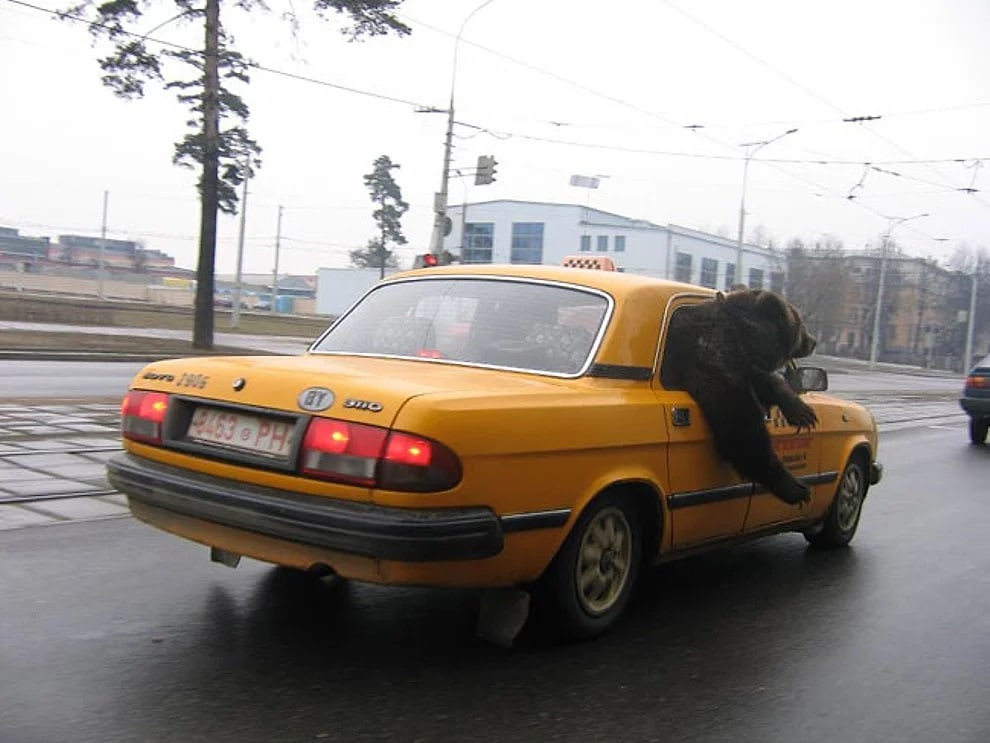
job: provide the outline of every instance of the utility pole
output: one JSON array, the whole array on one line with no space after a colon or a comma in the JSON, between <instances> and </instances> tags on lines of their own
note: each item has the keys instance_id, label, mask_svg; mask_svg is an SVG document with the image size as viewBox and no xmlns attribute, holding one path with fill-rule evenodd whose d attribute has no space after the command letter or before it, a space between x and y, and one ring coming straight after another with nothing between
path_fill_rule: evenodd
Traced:
<instances>
[{"instance_id":1,"label":"utility pole","mask_svg":"<svg viewBox=\"0 0 990 743\"><path fill-rule=\"evenodd\" d=\"M108 190L105 190L103 196L103 204L101 228L101 236L99 246L99 250L98 289L98 296L102 302L105 298L104 276L105 262L105 250L107 226L108 202Z\"/></svg>"},{"instance_id":2,"label":"utility pole","mask_svg":"<svg viewBox=\"0 0 990 743\"><path fill-rule=\"evenodd\" d=\"M465 27L471 18L494 0L485 0L468 14L463 21L455 38L449 101L447 112L447 123L445 139L442 175L440 189L434 196L434 221L430 244L430 252L437 256L442 252L444 239L448 222L446 213L448 197L448 184L449 180L455 107L455 98L457 63L460 41ZM429 109L430 112L439 112L434 109Z\"/></svg>"},{"instance_id":3,"label":"utility pole","mask_svg":"<svg viewBox=\"0 0 990 743\"><path fill-rule=\"evenodd\" d=\"M237 260L235 276L235 283L230 323L231 329L239 326L242 289L242 270L245 233L245 224L247 207L248 183L250 177L251 157L249 152L246 162L245 175L242 189L241 208L239 227Z\"/></svg>"},{"instance_id":4,"label":"utility pole","mask_svg":"<svg viewBox=\"0 0 990 743\"><path fill-rule=\"evenodd\" d=\"M745 284L742 267L743 261L744 228L746 211L745 206L749 164L754 155L762 148L784 137L797 132L798 128L792 128L768 140L745 143L741 145L745 150L744 167L737 237L737 251L734 284Z\"/></svg>"},{"instance_id":5,"label":"utility pole","mask_svg":"<svg viewBox=\"0 0 990 743\"><path fill-rule=\"evenodd\" d=\"M377 249L378 254L380 274L379 280L383 280L385 276L386 258L387 253L386 248L386 229L384 219L381 224L380 233L380 241ZM383 191L380 202L383 213L384 212L386 197Z\"/></svg>"},{"instance_id":6,"label":"utility pole","mask_svg":"<svg viewBox=\"0 0 990 743\"><path fill-rule=\"evenodd\" d=\"M926 213L922 213L906 218L888 218L888 227L882 239L881 248L880 265L876 304L874 310L873 324L869 362L869 367L874 368L877 361L882 312L882 305L886 276L887 252L891 234L895 228L908 221L930 215Z\"/></svg>"},{"instance_id":7,"label":"utility pole","mask_svg":"<svg viewBox=\"0 0 990 743\"><path fill-rule=\"evenodd\" d=\"M980 270L980 262L979 257L977 257L972 280L965 347L965 355L962 367L962 372L967 373L971 364L975 317L978 281Z\"/></svg>"},{"instance_id":8,"label":"utility pole","mask_svg":"<svg viewBox=\"0 0 990 743\"><path fill-rule=\"evenodd\" d=\"M430 252L437 256L441 252L446 230L446 210L448 198L448 187L450 168L454 115L453 84L448 109L448 115L440 191L434 195L434 222L430 245Z\"/></svg>"},{"instance_id":9,"label":"utility pole","mask_svg":"<svg viewBox=\"0 0 990 743\"><path fill-rule=\"evenodd\" d=\"M889 237L889 230L882 240L876 304L874 310L869 367L874 368L877 360L879 336L881 324L882 305L885 283L885 279L887 256L887 244Z\"/></svg>"},{"instance_id":10,"label":"utility pole","mask_svg":"<svg viewBox=\"0 0 990 743\"><path fill-rule=\"evenodd\" d=\"M278 211L274 265L272 286L271 311L274 315L277 311L278 289L278 274L281 230L283 211L283 206L279 204Z\"/></svg>"}]
</instances>

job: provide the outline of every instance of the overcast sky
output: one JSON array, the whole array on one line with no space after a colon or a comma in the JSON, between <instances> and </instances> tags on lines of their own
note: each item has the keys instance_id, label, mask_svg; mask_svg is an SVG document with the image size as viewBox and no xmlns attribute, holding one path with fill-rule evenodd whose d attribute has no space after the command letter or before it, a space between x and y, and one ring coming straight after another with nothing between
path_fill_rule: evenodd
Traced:
<instances>
[{"instance_id":1,"label":"overcast sky","mask_svg":"<svg viewBox=\"0 0 990 743\"><path fill-rule=\"evenodd\" d=\"M891 223L927 212L895 227L893 237L909 254L946 259L958 243L990 247L990 7L988 0L832 0L826 4L782 0L598 0L492 0L466 23L457 55L454 167L471 168L480 154L496 156L497 183L476 187L471 178L450 180L450 202L510 199L586 204L625 216L701 229L736 238L746 143L770 140L794 127L799 130L759 150L749 167L746 232L759 228L780 243L834 234L851 250L875 243ZM251 108L250 130L265 152L248 200L244 271L272 271L278 206L284 205L279 272L312 273L320 266L346 266L350 248L363 247L375 232L363 177L382 153L402 166L394 175L411 207L404 219L404 264L429 247L433 195L440 182L445 116L415 111L417 106L447 108L457 30L482 0L404 0L400 16L413 30L412 36L348 43L337 22L305 15L295 37L280 16L289 6L302 11L303 0L268 0L273 11L245 14L225 4L223 17L243 54L267 68L307 79L254 69L250 85L237 89ZM109 191L108 236L143 240L191 269L196 263L198 223L195 173L171 165L173 143L183 136L187 113L171 93L151 89L143 101L123 102L101 85L95 50L85 27L10 0L0 0L0 223L30 235L99 234L104 190ZM217 273L232 273L236 264L238 219L222 216L217 255ZM174 23L154 32L153 39L196 45L201 31ZM156 3L141 30L148 31L177 12L173 3ZM595 191L568 186L571 174L607 176ZM51 0L33 0L40 8L64 8ZM867 116L883 118L857 124L842 119Z\"/></svg>"}]
</instances>

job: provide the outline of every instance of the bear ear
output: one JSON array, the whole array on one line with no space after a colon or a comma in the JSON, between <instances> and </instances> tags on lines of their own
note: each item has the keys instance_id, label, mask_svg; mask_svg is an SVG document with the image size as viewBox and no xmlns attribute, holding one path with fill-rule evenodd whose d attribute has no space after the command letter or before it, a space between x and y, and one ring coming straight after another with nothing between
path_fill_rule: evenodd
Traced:
<instances>
[{"instance_id":1,"label":"bear ear","mask_svg":"<svg viewBox=\"0 0 990 743\"><path fill-rule=\"evenodd\" d=\"M772 291L755 290L754 293L756 309L760 315L769 319L781 320L788 324L792 322L788 306L785 300L779 295Z\"/></svg>"}]
</instances>

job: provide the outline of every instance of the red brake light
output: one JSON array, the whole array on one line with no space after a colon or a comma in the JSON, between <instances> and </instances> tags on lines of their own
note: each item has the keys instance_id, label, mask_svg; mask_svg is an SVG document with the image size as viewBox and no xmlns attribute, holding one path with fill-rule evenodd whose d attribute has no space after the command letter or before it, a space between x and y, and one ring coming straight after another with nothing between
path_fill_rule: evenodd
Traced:
<instances>
[{"instance_id":1,"label":"red brake light","mask_svg":"<svg viewBox=\"0 0 990 743\"><path fill-rule=\"evenodd\" d=\"M130 390L122 401L121 409L122 417L122 434L124 438L157 445L162 443L163 426L167 413L169 397L168 393Z\"/></svg>"},{"instance_id":2,"label":"red brake light","mask_svg":"<svg viewBox=\"0 0 990 743\"><path fill-rule=\"evenodd\" d=\"M313 477L362 486L409 492L433 492L451 488L461 480L461 465L455 454L440 443L403 432L390 432L385 428L327 418L316 418L310 422L303 441L301 455L301 473Z\"/></svg>"},{"instance_id":3,"label":"red brake light","mask_svg":"<svg viewBox=\"0 0 990 743\"><path fill-rule=\"evenodd\" d=\"M350 441L350 431L348 425L342 422L322 419L314 422L307 433L305 446L324 452L338 454L345 452Z\"/></svg>"},{"instance_id":4,"label":"red brake light","mask_svg":"<svg viewBox=\"0 0 990 743\"><path fill-rule=\"evenodd\" d=\"M424 467L430 466L432 454L432 447L429 441L403 433L395 432L389 438L385 457L387 461Z\"/></svg>"},{"instance_id":5,"label":"red brake light","mask_svg":"<svg viewBox=\"0 0 990 743\"><path fill-rule=\"evenodd\" d=\"M982 388L990 386L990 377L979 375L969 375L966 380L966 386L977 388Z\"/></svg>"},{"instance_id":6,"label":"red brake light","mask_svg":"<svg viewBox=\"0 0 990 743\"><path fill-rule=\"evenodd\" d=\"M302 446L302 473L311 476L372 487L375 483L375 471L387 438L387 429L332 419L316 418L309 424Z\"/></svg>"},{"instance_id":7,"label":"red brake light","mask_svg":"<svg viewBox=\"0 0 990 743\"><path fill-rule=\"evenodd\" d=\"M384 459L379 469L378 487L389 490L419 492L435 492L452 488L460 481L462 474L460 461L452 451L441 443L403 432L393 431L389 436Z\"/></svg>"}]
</instances>

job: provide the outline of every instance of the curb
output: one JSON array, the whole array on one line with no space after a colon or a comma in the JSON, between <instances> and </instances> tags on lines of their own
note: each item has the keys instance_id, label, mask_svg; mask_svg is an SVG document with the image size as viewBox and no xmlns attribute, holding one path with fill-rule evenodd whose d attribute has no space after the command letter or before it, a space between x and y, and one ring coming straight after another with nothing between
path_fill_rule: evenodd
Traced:
<instances>
[{"instance_id":1,"label":"curb","mask_svg":"<svg viewBox=\"0 0 990 743\"><path fill-rule=\"evenodd\" d=\"M256 349L236 348L219 352L197 351L169 353L134 353L92 350L84 351L68 351L52 349L0 349L0 360L73 361L87 362L91 361L102 362L112 361L129 362L149 362L181 358L192 358L206 356L245 356L272 355Z\"/></svg>"}]
</instances>

